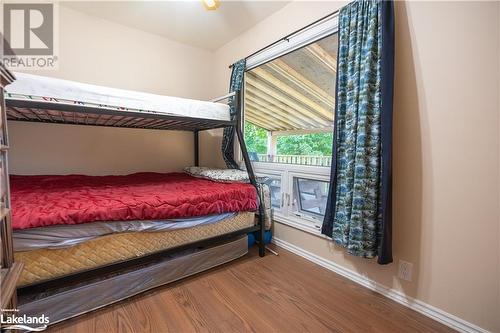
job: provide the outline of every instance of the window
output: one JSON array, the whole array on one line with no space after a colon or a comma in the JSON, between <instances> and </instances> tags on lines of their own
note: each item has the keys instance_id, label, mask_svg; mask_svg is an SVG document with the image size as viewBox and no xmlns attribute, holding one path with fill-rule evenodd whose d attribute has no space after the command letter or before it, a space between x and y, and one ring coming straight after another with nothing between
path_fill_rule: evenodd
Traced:
<instances>
[{"instance_id":1,"label":"window","mask_svg":"<svg viewBox=\"0 0 500 333\"><path fill-rule=\"evenodd\" d=\"M281 183L281 179L279 178L270 178L269 184L271 193L271 204L273 208L275 208L280 209L282 204L282 196Z\"/></svg>"},{"instance_id":2,"label":"window","mask_svg":"<svg viewBox=\"0 0 500 333\"><path fill-rule=\"evenodd\" d=\"M301 227L316 233L320 229L326 208L332 155L334 98L337 43L337 34L329 34L328 36L303 46L272 60L253 67L246 71L244 85L244 133L248 150L256 171L259 175L268 177L271 193L274 217L277 221Z\"/></svg>"},{"instance_id":3,"label":"window","mask_svg":"<svg viewBox=\"0 0 500 333\"><path fill-rule=\"evenodd\" d=\"M274 171L263 172L262 171L256 174L260 177L264 177L267 179L265 183L269 185L271 198L271 204L272 208L276 211L280 211L282 207L283 203L283 199L282 180L281 174Z\"/></svg>"},{"instance_id":4,"label":"window","mask_svg":"<svg viewBox=\"0 0 500 333\"><path fill-rule=\"evenodd\" d=\"M265 163L279 163L330 167L331 162L333 133L333 115L335 103L334 98L337 43L337 34L334 34L249 70L245 74L244 108L245 112L245 137L249 152L253 160Z\"/></svg>"},{"instance_id":5,"label":"window","mask_svg":"<svg viewBox=\"0 0 500 333\"><path fill-rule=\"evenodd\" d=\"M325 181L298 177L293 177L293 203L292 208L294 213L300 216L324 217L327 201L329 182Z\"/></svg>"}]
</instances>

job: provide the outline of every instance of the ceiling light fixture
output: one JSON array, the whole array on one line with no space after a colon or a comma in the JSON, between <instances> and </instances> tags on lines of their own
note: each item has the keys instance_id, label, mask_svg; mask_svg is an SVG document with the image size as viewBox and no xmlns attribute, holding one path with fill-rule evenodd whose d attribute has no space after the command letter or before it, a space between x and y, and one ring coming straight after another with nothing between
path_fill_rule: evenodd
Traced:
<instances>
[{"instance_id":1,"label":"ceiling light fixture","mask_svg":"<svg viewBox=\"0 0 500 333\"><path fill-rule=\"evenodd\" d=\"M220 3L220 0L202 0L204 5L207 10L215 10L219 7Z\"/></svg>"}]
</instances>

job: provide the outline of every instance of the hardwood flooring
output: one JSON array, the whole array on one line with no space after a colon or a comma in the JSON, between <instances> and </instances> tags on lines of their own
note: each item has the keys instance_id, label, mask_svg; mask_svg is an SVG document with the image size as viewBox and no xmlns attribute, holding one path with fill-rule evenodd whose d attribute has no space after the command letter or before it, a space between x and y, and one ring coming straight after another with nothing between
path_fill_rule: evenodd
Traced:
<instances>
[{"instance_id":1,"label":"hardwood flooring","mask_svg":"<svg viewBox=\"0 0 500 333\"><path fill-rule=\"evenodd\" d=\"M319 266L278 247L279 256L269 255L261 259L255 251L238 260L212 270L154 290L105 308L53 326L46 331L51 333L126 332L280 332L454 332L451 329Z\"/></svg>"}]
</instances>

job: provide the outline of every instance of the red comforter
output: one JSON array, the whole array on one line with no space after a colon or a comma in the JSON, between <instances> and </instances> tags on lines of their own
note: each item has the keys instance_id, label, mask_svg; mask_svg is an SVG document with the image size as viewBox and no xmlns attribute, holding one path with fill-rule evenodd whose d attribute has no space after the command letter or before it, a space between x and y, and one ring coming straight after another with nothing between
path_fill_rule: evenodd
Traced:
<instances>
[{"instance_id":1,"label":"red comforter","mask_svg":"<svg viewBox=\"0 0 500 333\"><path fill-rule=\"evenodd\" d=\"M75 224L98 221L137 220L145 220L179 218L243 211L257 210L257 196L255 188L251 184L221 183L197 178L181 173L138 173L124 176L87 176L79 175L57 176L10 176L11 187L12 221L14 230L61 224Z\"/></svg>"}]
</instances>

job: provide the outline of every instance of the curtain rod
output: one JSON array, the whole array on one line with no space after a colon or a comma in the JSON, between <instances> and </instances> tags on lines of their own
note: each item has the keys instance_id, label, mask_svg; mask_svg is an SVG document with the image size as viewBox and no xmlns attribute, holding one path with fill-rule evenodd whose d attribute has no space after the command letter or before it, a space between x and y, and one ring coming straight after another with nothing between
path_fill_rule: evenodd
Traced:
<instances>
[{"instance_id":1,"label":"curtain rod","mask_svg":"<svg viewBox=\"0 0 500 333\"><path fill-rule=\"evenodd\" d=\"M268 48L273 46L278 43L283 41L287 41L294 35L326 19L339 13L340 9L337 10L311 23L301 28L296 30L293 32L266 46L256 51L244 58L245 60L263 51ZM227 67L232 68L232 64Z\"/></svg>"}]
</instances>

